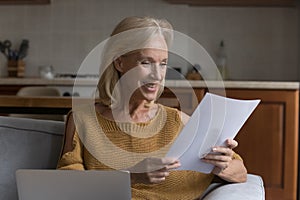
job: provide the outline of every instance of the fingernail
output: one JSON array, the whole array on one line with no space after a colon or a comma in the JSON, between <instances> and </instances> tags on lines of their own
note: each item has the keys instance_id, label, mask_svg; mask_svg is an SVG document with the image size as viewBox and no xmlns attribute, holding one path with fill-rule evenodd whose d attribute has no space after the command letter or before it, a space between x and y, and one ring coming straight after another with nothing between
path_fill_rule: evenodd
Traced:
<instances>
[{"instance_id":1,"label":"fingernail","mask_svg":"<svg viewBox=\"0 0 300 200\"><path fill-rule=\"evenodd\" d=\"M217 151L217 148L214 147L213 149L212 147L212 151Z\"/></svg>"}]
</instances>

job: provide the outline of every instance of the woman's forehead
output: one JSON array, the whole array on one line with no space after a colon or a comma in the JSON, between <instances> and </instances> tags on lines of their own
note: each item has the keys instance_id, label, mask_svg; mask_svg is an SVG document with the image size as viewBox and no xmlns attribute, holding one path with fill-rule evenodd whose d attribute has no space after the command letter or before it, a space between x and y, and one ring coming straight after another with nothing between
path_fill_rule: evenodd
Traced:
<instances>
[{"instance_id":1,"label":"woman's forehead","mask_svg":"<svg viewBox=\"0 0 300 200\"><path fill-rule=\"evenodd\" d=\"M164 49L146 48L144 49L136 50L133 52L128 53L128 54L122 56L132 59L138 60L141 59L149 59L162 61L160 60L166 60L168 57L168 51L164 50Z\"/></svg>"},{"instance_id":2,"label":"woman's forehead","mask_svg":"<svg viewBox=\"0 0 300 200\"><path fill-rule=\"evenodd\" d=\"M151 38L145 47L146 48L157 49L166 50L167 52L168 48L167 44L163 36L159 35L156 36Z\"/></svg>"},{"instance_id":3,"label":"woman's forehead","mask_svg":"<svg viewBox=\"0 0 300 200\"><path fill-rule=\"evenodd\" d=\"M167 58L168 56L168 51L164 49L149 48L145 48L145 49L140 50L139 55L143 57L152 57Z\"/></svg>"}]
</instances>

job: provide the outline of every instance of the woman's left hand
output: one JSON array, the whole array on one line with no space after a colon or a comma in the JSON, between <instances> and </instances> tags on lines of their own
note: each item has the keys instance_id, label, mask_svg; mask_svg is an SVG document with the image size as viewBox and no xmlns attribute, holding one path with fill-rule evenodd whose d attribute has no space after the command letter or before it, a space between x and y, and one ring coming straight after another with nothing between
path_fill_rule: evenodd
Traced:
<instances>
[{"instance_id":1,"label":"woman's left hand","mask_svg":"<svg viewBox=\"0 0 300 200\"><path fill-rule=\"evenodd\" d=\"M214 174L218 175L218 173L225 169L229 167L231 161L234 154L233 150L232 149L238 146L238 145L237 141L231 139L227 139L226 142L227 147L221 146L213 147L212 150L212 152L206 155L202 160L206 162L212 164L216 166L213 171Z\"/></svg>"},{"instance_id":2,"label":"woman's left hand","mask_svg":"<svg viewBox=\"0 0 300 200\"><path fill-rule=\"evenodd\" d=\"M238 142L232 139L227 139L226 142L226 146L217 146L212 148L212 152L208 154L203 158L202 159L203 161L214 165L215 166L212 172L214 174L227 181L234 182L242 182L246 180L246 177L247 171L242 161L240 160L233 159L234 152L235 151L231 150L238 146Z\"/></svg>"},{"instance_id":3,"label":"woman's left hand","mask_svg":"<svg viewBox=\"0 0 300 200\"><path fill-rule=\"evenodd\" d=\"M215 165L214 169L213 169L212 173L218 176L222 179L229 182L245 182L247 179L247 170L242 160L238 159L233 159L234 151L231 149L233 149L238 146L238 145L237 141L231 139L227 139L226 142L226 146L224 147L214 147L212 148L212 152L205 156L205 157L201 159L205 162Z\"/></svg>"}]
</instances>

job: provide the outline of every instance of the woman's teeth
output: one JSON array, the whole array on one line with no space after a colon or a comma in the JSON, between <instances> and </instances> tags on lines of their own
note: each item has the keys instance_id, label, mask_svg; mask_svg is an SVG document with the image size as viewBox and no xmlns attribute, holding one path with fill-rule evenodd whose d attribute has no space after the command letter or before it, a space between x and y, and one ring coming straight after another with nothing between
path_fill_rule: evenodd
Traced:
<instances>
[{"instance_id":1,"label":"woman's teeth","mask_svg":"<svg viewBox=\"0 0 300 200\"><path fill-rule=\"evenodd\" d=\"M155 84L153 83L148 83L144 85L147 87L152 88L156 87L155 86Z\"/></svg>"}]
</instances>

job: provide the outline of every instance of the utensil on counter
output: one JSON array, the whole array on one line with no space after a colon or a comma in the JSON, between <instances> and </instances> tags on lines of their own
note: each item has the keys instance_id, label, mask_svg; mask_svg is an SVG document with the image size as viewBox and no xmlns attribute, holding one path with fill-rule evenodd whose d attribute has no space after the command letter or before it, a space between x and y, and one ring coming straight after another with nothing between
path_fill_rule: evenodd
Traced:
<instances>
[{"instance_id":1,"label":"utensil on counter","mask_svg":"<svg viewBox=\"0 0 300 200\"><path fill-rule=\"evenodd\" d=\"M20 45L18 50L13 50L11 49L12 45L12 42L10 40L6 40L2 42L0 40L0 50L5 56L8 60L15 60L15 61L24 59L27 55L27 53L29 46L29 40L25 39L23 39Z\"/></svg>"},{"instance_id":2,"label":"utensil on counter","mask_svg":"<svg viewBox=\"0 0 300 200\"><path fill-rule=\"evenodd\" d=\"M25 39L23 39L18 49L12 49L12 43L11 41L7 39L2 42L0 40L0 51L6 56L7 60L7 64L8 76L11 77L24 77L25 69L25 62L22 60L27 56L27 52L29 47L29 41Z\"/></svg>"},{"instance_id":3,"label":"utensil on counter","mask_svg":"<svg viewBox=\"0 0 300 200\"><path fill-rule=\"evenodd\" d=\"M12 44L10 40L5 40L4 42L0 42L0 51L5 55L7 59L10 59L11 53L11 49L10 49Z\"/></svg>"},{"instance_id":4,"label":"utensil on counter","mask_svg":"<svg viewBox=\"0 0 300 200\"><path fill-rule=\"evenodd\" d=\"M26 57L27 56L27 52L29 47L29 40L25 39L23 39L20 45L18 53L18 59L22 59Z\"/></svg>"},{"instance_id":5,"label":"utensil on counter","mask_svg":"<svg viewBox=\"0 0 300 200\"><path fill-rule=\"evenodd\" d=\"M0 41L0 51L4 54L7 59L8 59L8 55L6 55L5 48L4 44Z\"/></svg>"},{"instance_id":6,"label":"utensil on counter","mask_svg":"<svg viewBox=\"0 0 300 200\"><path fill-rule=\"evenodd\" d=\"M4 50L5 54L8 59L12 59L12 57L13 57L11 48L12 44L10 40L6 40L3 42Z\"/></svg>"}]
</instances>

